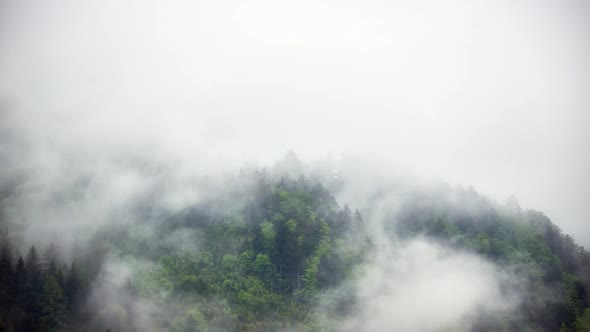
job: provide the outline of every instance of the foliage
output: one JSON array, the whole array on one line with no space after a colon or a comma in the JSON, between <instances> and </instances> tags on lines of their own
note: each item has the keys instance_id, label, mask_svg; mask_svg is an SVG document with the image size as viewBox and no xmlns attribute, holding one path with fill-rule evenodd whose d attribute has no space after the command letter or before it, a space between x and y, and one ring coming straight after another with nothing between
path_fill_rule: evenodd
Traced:
<instances>
[{"instance_id":1,"label":"foliage","mask_svg":"<svg viewBox=\"0 0 590 332\"><path fill-rule=\"evenodd\" d=\"M590 287L589 278L590 274L590 254L582 247L576 245L572 237L562 233L560 229L541 213L533 210L523 211L513 197L503 206L490 201L471 190L449 190L443 193L418 193L408 200L399 214L399 221L392 230L397 236L408 237L419 235L433 237L459 249L472 251L513 270L519 284L526 289L520 310L526 315L524 322L503 321L509 330L537 330L558 331L561 327L575 331L587 331L577 327L576 319L580 319L582 313L590 304L590 299L586 294Z\"/></svg>"},{"instance_id":2,"label":"foliage","mask_svg":"<svg viewBox=\"0 0 590 332\"><path fill-rule=\"evenodd\" d=\"M153 329L173 331L214 331L221 330L266 331L286 330L303 331L331 330L329 322L345 317L355 305L355 292L345 285L362 269L364 259L374 247L367 227L360 212L345 204L341 208L325 186L301 177L295 180L285 177L271 181L264 172L259 172L242 189L243 183L235 184L235 192L200 203L162 218L146 236L141 224L122 224L102 230L86 250L72 250L76 253L70 262L61 261L55 245L48 248L43 259L32 246L24 257L18 256L7 233L0 236L0 331L143 330L134 321L133 301L145 301L165 310L153 315ZM386 224L392 239L426 236L456 248L478 254L511 270L517 280L512 287L521 287L526 295L521 304L522 319L497 316L479 322L475 330L537 330L588 331L590 318L590 254L540 212L522 209L513 198L505 206L494 203L470 190L449 189L412 193L399 211L386 213ZM92 292L98 285L103 262L107 254L126 262L150 262L137 264L129 278L126 290L131 298L121 298L99 308L89 306Z\"/></svg>"}]
</instances>

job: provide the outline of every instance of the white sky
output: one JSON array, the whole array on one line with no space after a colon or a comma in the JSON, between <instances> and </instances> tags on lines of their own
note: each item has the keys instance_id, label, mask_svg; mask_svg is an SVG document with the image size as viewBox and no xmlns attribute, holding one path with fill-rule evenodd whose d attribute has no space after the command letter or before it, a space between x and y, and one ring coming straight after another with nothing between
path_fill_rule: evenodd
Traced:
<instances>
[{"instance_id":1,"label":"white sky","mask_svg":"<svg viewBox=\"0 0 590 332\"><path fill-rule=\"evenodd\" d=\"M191 163L217 159L239 163L245 160L271 161L292 148L305 160L342 155L370 155L395 164L422 177L439 177L454 184L474 185L479 191L502 201L514 193L524 207L542 210L589 248L590 194L590 37L590 4L582 0L418 1L180 1L0 0L0 98L6 110L0 116L12 119L0 128L18 134L38 151L94 151L104 153L123 146L129 149L156 148Z\"/></svg>"}]
</instances>

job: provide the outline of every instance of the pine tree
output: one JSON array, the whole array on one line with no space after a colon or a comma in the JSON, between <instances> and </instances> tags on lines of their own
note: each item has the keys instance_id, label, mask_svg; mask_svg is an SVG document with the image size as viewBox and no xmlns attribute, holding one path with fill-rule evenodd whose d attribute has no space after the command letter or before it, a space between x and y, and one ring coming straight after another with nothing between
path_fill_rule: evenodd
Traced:
<instances>
[{"instance_id":1,"label":"pine tree","mask_svg":"<svg viewBox=\"0 0 590 332\"><path fill-rule=\"evenodd\" d=\"M0 278L3 278L5 276L12 275L14 271L13 272L12 252L10 244L7 239L2 239L2 243L0 247Z\"/></svg>"},{"instance_id":2,"label":"pine tree","mask_svg":"<svg viewBox=\"0 0 590 332\"><path fill-rule=\"evenodd\" d=\"M67 303L63 289L61 288L53 274L48 274L45 278L42 292L39 297L38 303L40 312L40 316L41 326L48 331L53 331L62 329L65 327L67 315L66 307Z\"/></svg>"},{"instance_id":3,"label":"pine tree","mask_svg":"<svg viewBox=\"0 0 590 332\"><path fill-rule=\"evenodd\" d=\"M15 280L17 284L24 284L27 278L26 273L25 262L22 256L21 255L17 261L17 263L15 271Z\"/></svg>"},{"instance_id":4,"label":"pine tree","mask_svg":"<svg viewBox=\"0 0 590 332\"><path fill-rule=\"evenodd\" d=\"M66 278L65 285L64 289L67 300L67 310L73 317L77 315L79 311L81 304L82 294L82 290L83 286L81 274L78 268L78 264L74 261L71 265Z\"/></svg>"},{"instance_id":5,"label":"pine tree","mask_svg":"<svg viewBox=\"0 0 590 332\"><path fill-rule=\"evenodd\" d=\"M29 277L29 280L36 286L40 285L40 279L42 270L41 267L41 263L35 246L32 246L29 250L25 262L25 268Z\"/></svg>"},{"instance_id":6,"label":"pine tree","mask_svg":"<svg viewBox=\"0 0 590 332\"><path fill-rule=\"evenodd\" d=\"M58 250L55 244L51 243L47 248L44 255L44 267L47 272L55 274L57 270Z\"/></svg>"},{"instance_id":7,"label":"pine tree","mask_svg":"<svg viewBox=\"0 0 590 332\"><path fill-rule=\"evenodd\" d=\"M14 305L11 311L12 318L18 331L24 329L22 322L26 317L27 297L26 298L27 282L28 277L27 272L25 266L25 261L21 255L17 261L15 272L14 285L15 296L14 301Z\"/></svg>"},{"instance_id":8,"label":"pine tree","mask_svg":"<svg viewBox=\"0 0 590 332\"><path fill-rule=\"evenodd\" d=\"M9 311L11 306L15 292L14 286L15 271L13 270L12 253L8 239L4 238L0 250L0 318L7 318L3 316Z\"/></svg>"},{"instance_id":9,"label":"pine tree","mask_svg":"<svg viewBox=\"0 0 590 332\"><path fill-rule=\"evenodd\" d=\"M24 302L22 304L27 316L26 325L28 329L38 329L38 325L39 311L38 298L43 286L41 265L36 249L33 245L29 250L25 262L25 268L26 274L23 297Z\"/></svg>"}]
</instances>

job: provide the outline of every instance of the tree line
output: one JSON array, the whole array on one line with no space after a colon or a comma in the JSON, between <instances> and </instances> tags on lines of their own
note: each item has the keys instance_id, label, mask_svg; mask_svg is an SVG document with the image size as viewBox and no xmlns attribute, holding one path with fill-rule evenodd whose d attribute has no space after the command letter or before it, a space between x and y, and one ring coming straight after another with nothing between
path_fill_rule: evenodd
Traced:
<instances>
[{"instance_id":1,"label":"tree line","mask_svg":"<svg viewBox=\"0 0 590 332\"><path fill-rule=\"evenodd\" d=\"M92 257L79 255L69 264L64 264L54 244L48 246L41 256L35 246L30 247L25 256L15 257L9 233L5 231L0 236L0 331L49 331L80 330L91 314L85 310L86 300L91 291L92 282L100 269L101 255L96 252Z\"/></svg>"},{"instance_id":2,"label":"tree line","mask_svg":"<svg viewBox=\"0 0 590 332\"><path fill-rule=\"evenodd\" d=\"M151 329L180 332L232 330L249 331L332 331L332 324L359 309L354 290L348 287L365 265L369 253L376 249L363 216L374 212L353 210L346 204L340 206L328 188L317 181L311 181L302 176L296 179L287 177L272 178L262 171L248 175L248 181L237 181L222 195L168 214L149 224L153 232L144 232L145 221L111 224L103 228L84 247L78 246L67 263L55 245L44 248L42 255L34 245L22 256L17 254L10 232L1 233L0 264L0 331L143 331L147 323ZM516 279L512 287L524 296L518 308L522 315L517 317L508 313L479 319L471 329L478 331L552 331L577 332L590 330L590 254L540 212L521 209L514 199L503 205L491 201L471 190L449 189L410 193L400 208L384 212L386 229L392 240L426 236L455 248L479 255L502 266L512 267ZM133 271L124 285L104 303L93 303L102 281L101 276L107 258L123 262ZM138 303L148 303L159 310L153 312L138 312Z\"/></svg>"}]
</instances>

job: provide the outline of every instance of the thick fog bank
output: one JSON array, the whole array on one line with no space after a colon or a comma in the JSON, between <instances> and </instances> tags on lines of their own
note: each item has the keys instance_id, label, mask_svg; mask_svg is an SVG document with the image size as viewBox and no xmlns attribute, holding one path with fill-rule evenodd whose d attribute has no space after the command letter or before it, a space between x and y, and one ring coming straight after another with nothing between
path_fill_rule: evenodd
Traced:
<instances>
[{"instance_id":1,"label":"thick fog bank","mask_svg":"<svg viewBox=\"0 0 590 332\"><path fill-rule=\"evenodd\" d=\"M1 1L0 5L0 139L3 166L2 183L37 173L51 178L66 158L77 167L86 162L99 167L104 154L149 156L185 168L203 167L203 160L216 161L207 168L250 160L268 163L291 147L305 159L367 154L390 162L411 173L475 187L501 201L514 193L525 206L543 210L569 233L588 245L588 171L590 165L589 68L590 10L586 1L461 1L414 3L405 1L381 2L302 1L288 5L267 1L167 1ZM123 178L123 192L137 180L128 172ZM6 142L12 134L21 138L16 146ZM79 161L80 154L93 157Z\"/></svg>"}]
</instances>

